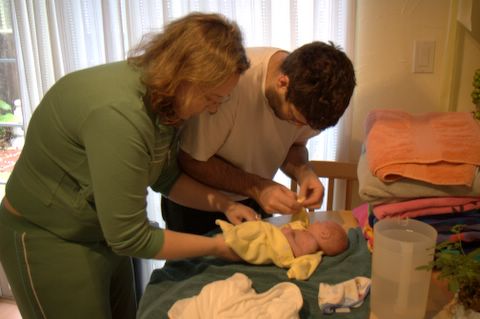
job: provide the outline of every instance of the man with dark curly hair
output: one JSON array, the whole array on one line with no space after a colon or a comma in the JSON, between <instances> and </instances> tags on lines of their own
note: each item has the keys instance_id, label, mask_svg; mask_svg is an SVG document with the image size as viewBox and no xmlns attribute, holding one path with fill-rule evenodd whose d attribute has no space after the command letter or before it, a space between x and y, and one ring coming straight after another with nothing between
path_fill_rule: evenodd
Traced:
<instances>
[{"instance_id":1,"label":"man with dark curly hair","mask_svg":"<svg viewBox=\"0 0 480 319\"><path fill-rule=\"evenodd\" d=\"M252 207L264 218L275 212L292 215L303 207L314 208L320 207L324 191L323 185L308 164L307 139L336 124L348 106L356 84L354 68L351 61L343 51L332 43L314 42L302 46L290 53L276 48L248 48L247 53L252 67L241 76L238 85L216 114L202 114L189 120L182 132L179 159L182 169L192 177L220 190L227 191L232 199ZM162 197L162 213L168 229L200 234L215 229L215 219L225 219L222 213L204 212L179 205ZM300 188L298 195L271 179L279 169L299 182Z\"/></svg>"}]
</instances>

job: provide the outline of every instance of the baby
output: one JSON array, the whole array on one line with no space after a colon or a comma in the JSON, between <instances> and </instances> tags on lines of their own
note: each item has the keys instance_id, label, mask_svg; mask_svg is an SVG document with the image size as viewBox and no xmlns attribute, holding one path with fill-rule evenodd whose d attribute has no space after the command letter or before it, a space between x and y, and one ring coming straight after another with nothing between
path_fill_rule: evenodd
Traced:
<instances>
[{"instance_id":1,"label":"baby","mask_svg":"<svg viewBox=\"0 0 480 319\"><path fill-rule=\"evenodd\" d=\"M333 221L326 220L328 221L316 221L312 224L308 225L305 230L299 229L294 229L289 225L284 226L280 229L285 236L290 246L295 257L299 257L305 255L312 254L320 250L326 255L330 256L334 256L344 251L348 248L348 238L346 232L341 225Z\"/></svg>"},{"instance_id":2,"label":"baby","mask_svg":"<svg viewBox=\"0 0 480 319\"><path fill-rule=\"evenodd\" d=\"M348 247L348 238L346 232L338 223L331 221L316 221L310 225L307 213L305 217L295 220L280 228L263 220L245 222L238 225L233 225L225 221L217 220L216 223L221 227L226 243L244 260L253 264L273 264L282 268L288 268L287 277L302 280L308 279L315 270L320 262L323 254L333 256L345 251Z\"/></svg>"}]
</instances>

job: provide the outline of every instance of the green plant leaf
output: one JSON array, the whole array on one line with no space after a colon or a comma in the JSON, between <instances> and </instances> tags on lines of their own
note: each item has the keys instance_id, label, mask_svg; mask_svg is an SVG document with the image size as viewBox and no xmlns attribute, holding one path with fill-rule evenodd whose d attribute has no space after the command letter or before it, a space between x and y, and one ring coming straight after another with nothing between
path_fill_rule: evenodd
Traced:
<instances>
[{"instance_id":1,"label":"green plant leaf","mask_svg":"<svg viewBox=\"0 0 480 319\"><path fill-rule=\"evenodd\" d=\"M16 120L15 116L11 113L5 113L7 114L0 115L0 122L5 122L9 123L12 122L16 122Z\"/></svg>"},{"instance_id":2,"label":"green plant leaf","mask_svg":"<svg viewBox=\"0 0 480 319\"><path fill-rule=\"evenodd\" d=\"M7 112L13 112L13 110L12 106L3 100L0 99L0 111L2 111L2 113Z\"/></svg>"}]
</instances>

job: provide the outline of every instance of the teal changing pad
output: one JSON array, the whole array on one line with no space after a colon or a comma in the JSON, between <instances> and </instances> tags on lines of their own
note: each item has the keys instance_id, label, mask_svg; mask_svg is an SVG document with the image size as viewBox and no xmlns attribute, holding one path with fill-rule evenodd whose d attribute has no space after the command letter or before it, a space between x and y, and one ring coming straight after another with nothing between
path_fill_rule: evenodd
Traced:
<instances>
[{"instance_id":1,"label":"teal changing pad","mask_svg":"<svg viewBox=\"0 0 480 319\"><path fill-rule=\"evenodd\" d=\"M370 311L369 305L370 299L369 295L359 308L355 308L349 313L343 313L326 315L322 314L318 305L318 295L319 283L336 284L360 276L371 277L371 254L368 249L360 228L349 229L349 248L341 254L333 257L324 256L319 266L311 277L307 281L289 280L287 276L287 269L282 269L272 265L254 265L243 263L232 263L213 258L207 257L176 261L167 261L163 268L154 270L148 284L140 301L137 318L142 319L153 319L168 318L167 312L177 300L198 295L203 286L214 281L225 279L240 271L253 281L253 287L257 293L265 292L278 283L286 281L296 284L301 289L303 300L303 306L300 312L300 318L368 318Z\"/></svg>"}]
</instances>

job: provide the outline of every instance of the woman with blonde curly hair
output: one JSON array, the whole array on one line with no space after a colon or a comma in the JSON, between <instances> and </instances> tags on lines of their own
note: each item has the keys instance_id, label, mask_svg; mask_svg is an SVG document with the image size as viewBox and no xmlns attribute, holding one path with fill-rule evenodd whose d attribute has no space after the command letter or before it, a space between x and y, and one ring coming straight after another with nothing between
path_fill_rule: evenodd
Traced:
<instances>
[{"instance_id":1,"label":"woman with blonde curly hair","mask_svg":"<svg viewBox=\"0 0 480 319\"><path fill-rule=\"evenodd\" d=\"M241 32L236 24L219 15L194 13L172 22L161 32L146 40L124 61L97 66L71 73L63 77L46 93L31 119L24 148L7 184L5 197L0 208L0 258L23 318L135 318L136 307L131 257L165 259L172 259L209 255L230 259L238 258L225 244L223 237L207 237L180 233L156 228L149 223L146 212L147 187L151 188L182 204L213 211L223 211L233 224L255 219L255 212L181 173L177 165L177 136L184 120L203 111L214 112L229 95L241 75L250 66L243 47Z\"/></svg>"}]
</instances>

